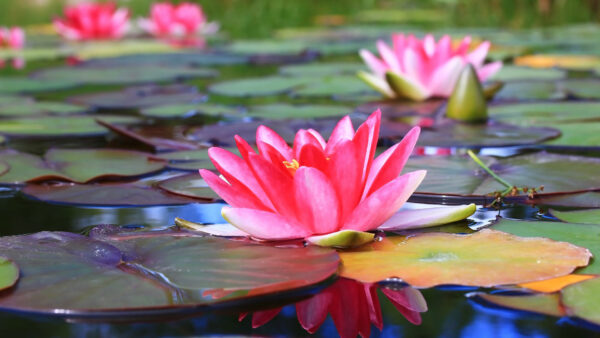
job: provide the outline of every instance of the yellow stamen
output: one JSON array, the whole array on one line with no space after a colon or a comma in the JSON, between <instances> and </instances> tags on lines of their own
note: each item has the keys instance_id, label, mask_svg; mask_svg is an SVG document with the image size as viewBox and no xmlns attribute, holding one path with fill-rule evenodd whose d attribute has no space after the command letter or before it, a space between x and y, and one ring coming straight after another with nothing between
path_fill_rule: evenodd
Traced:
<instances>
[{"instance_id":1,"label":"yellow stamen","mask_svg":"<svg viewBox=\"0 0 600 338\"><path fill-rule=\"evenodd\" d=\"M296 171L300 166L298 161L295 159L294 158L291 162L289 161L283 161L284 166L286 167L289 173L293 176L295 175Z\"/></svg>"}]
</instances>

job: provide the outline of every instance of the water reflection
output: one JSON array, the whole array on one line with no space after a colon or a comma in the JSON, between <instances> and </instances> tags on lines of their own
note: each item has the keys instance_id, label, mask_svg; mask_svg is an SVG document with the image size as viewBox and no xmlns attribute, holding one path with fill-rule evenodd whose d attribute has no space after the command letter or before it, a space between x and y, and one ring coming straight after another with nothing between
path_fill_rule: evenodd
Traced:
<instances>
[{"instance_id":1,"label":"water reflection","mask_svg":"<svg viewBox=\"0 0 600 338\"><path fill-rule=\"evenodd\" d=\"M296 315L301 326L309 333L315 333L325 321L330 314L338 333L342 337L369 337L371 332L371 324L382 331L383 327L383 322L380 298L384 297L389 300L399 314L411 323L417 325L421 324L421 313L427 311L427 305L423 296L417 289L405 285L391 284L384 286L372 283L361 283L352 279L340 278L335 283L314 296L295 304ZM282 307L255 312L251 314L252 327L257 328L268 323L280 313ZM241 322L248 314L244 313L239 316Z\"/></svg>"}]
</instances>

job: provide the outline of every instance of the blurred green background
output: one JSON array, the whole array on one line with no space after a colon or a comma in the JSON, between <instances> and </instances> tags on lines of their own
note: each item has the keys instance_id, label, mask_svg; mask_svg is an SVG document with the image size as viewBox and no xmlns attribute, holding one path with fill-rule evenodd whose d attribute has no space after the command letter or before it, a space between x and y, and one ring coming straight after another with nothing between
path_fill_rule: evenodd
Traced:
<instances>
[{"instance_id":1,"label":"blurred green background","mask_svg":"<svg viewBox=\"0 0 600 338\"><path fill-rule=\"evenodd\" d=\"M273 30L286 27L299 27L319 25L333 25L355 22L404 23L441 26L491 26L513 28L524 28L565 24L570 23L599 21L600 15L600 0L388 0L384 1L378 0L188 0L202 5L210 21L220 21L223 30L233 37L250 38L268 37ZM49 23L53 17L59 16L65 3L81 2L77 0L0 0L0 25L28 25ZM130 8L134 18L147 14L150 6L156 0L118 0L119 4ZM182 1L172 0L177 3Z\"/></svg>"}]
</instances>

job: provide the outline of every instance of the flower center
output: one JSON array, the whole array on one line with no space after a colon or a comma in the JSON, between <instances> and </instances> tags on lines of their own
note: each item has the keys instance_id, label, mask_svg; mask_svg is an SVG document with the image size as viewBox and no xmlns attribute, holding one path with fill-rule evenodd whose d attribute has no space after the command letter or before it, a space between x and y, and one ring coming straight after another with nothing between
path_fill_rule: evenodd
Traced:
<instances>
[{"instance_id":1,"label":"flower center","mask_svg":"<svg viewBox=\"0 0 600 338\"><path fill-rule=\"evenodd\" d=\"M298 161L295 159L291 160L293 161L283 161L284 166L285 166L289 173L293 176L295 175L296 171L300 166Z\"/></svg>"}]
</instances>

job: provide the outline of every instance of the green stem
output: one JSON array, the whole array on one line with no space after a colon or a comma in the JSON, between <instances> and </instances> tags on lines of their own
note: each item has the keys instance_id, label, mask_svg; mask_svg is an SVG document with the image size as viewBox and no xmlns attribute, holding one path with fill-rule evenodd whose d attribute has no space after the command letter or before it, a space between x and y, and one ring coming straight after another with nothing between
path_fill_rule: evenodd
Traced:
<instances>
[{"instance_id":1,"label":"green stem","mask_svg":"<svg viewBox=\"0 0 600 338\"><path fill-rule=\"evenodd\" d=\"M515 186L503 179L497 175L486 165L470 150L468 150L467 153L472 159L490 175L497 181L503 185L508 188L511 188Z\"/></svg>"}]
</instances>

